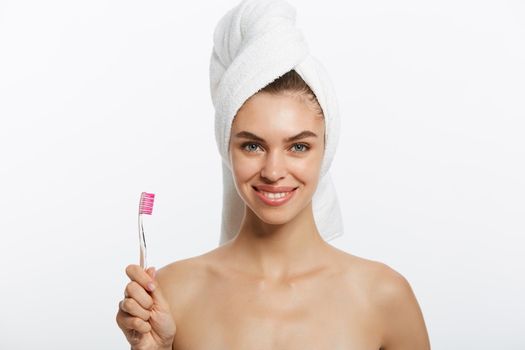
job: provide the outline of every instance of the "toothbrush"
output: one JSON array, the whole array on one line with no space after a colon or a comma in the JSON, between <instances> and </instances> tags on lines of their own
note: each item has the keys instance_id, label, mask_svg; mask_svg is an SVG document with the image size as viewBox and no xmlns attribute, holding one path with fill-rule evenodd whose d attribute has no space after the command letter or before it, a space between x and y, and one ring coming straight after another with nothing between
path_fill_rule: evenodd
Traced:
<instances>
[{"instance_id":1,"label":"toothbrush","mask_svg":"<svg viewBox=\"0 0 525 350\"><path fill-rule=\"evenodd\" d=\"M147 269L147 255L146 244L143 225L142 215L152 215L152 211L153 207L155 194L152 193L142 192L140 199L139 205L138 220L139 230L140 252L140 265L142 269Z\"/></svg>"}]
</instances>

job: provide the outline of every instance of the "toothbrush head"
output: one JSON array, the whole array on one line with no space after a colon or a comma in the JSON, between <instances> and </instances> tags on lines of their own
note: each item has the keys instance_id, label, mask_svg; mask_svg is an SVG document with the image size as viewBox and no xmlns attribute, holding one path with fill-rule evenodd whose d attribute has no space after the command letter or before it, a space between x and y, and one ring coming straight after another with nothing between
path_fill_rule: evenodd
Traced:
<instances>
[{"instance_id":1,"label":"toothbrush head","mask_svg":"<svg viewBox=\"0 0 525 350\"><path fill-rule=\"evenodd\" d=\"M139 205L139 214L144 214L151 215L153 207L155 194L152 193L142 192Z\"/></svg>"}]
</instances>

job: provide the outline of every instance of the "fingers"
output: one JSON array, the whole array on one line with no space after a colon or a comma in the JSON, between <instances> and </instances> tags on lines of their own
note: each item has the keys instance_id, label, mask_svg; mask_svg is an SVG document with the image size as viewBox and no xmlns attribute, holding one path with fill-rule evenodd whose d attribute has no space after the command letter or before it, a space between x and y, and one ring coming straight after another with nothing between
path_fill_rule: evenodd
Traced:
<instances>
[{"instance_id":1,"label":"fingers","mask_svg":"<svg viewBox=\"0 0 525 350\"><path fill-rule=\"evenodd\" d=\"M143 308L137 303L135 299L127 298L124 299L119 302L119 309L125 312L130 315L141 318L142 320L147 321L149 320L150 316L150 312L147 310Z\"/></svg>"},{"instance_id":2,"label":"fingers","mask_svg":"<svg viewBox=\"0 0 525 350\"><path fill-rule=\"evenodd\" d=\"M154 280L155 279L156 271L155 267L149 267L146 271L149 276Z\"/></svg>"},{"instance_id":3,"label":"fingers","mask_svg":"<svg viewBox=\"0 0 525 350\"><path fill-rule=\"evenodd\" d=\"M143 334L133 329L129 333L125 333L125 335L128 341L131 346L138 345L140 344L143 337Z\"/></svg>"},{"instance_id":4,"label":"fingers","mask_svg":"<svg viewBox=\"0 0 525 350\"><path fill-rule=\"evenodd\" d=\"M134 317L119 309L116 319L118 326L123 330L125 334L129 339L136 338L133 331L143 334L147 333L151 331L151 325L147 322L140 318Z\"/></svg>"},{"instance_id":5,"label":"fingers","mask_svg":"<svg viewBox=\"0 0 525 350\"><path fill-rule=\"evenodd\" d=\"M145 334L152 332L155 326L155 332L159 332L167 339L175 332L169 305L162 295L160 286L155 279L156 277L156 270L153 266L145 270L138 265L128 265L125 270L127 275L131 280L126 286L124 292L125 298L119 302L118 312L116 318L117 323L125 335L128 341L132 346L141 344L145 341L152 341L151 338L144 338ZM162 268L159 278L162 283Z\"/></svg>"},{"instance_id":6,"label":"fingers","mask_svg":"<svg viewBox=\"0 0 525 350\"><path fill-rule=\"evenodd\" d=\"M119 310L117 314L117 323L122 330L126 333L126 337L133 335L131 329L141 333L148 333L151 329L151 325L147 322L150 318L150 310L153 305L153 299L144 288L151 280L150 276L138 265L129 265L126 269L126 273L131 280L127 285L124 292L125 298L119 302Z\"/></svg>"},{"instance_id":7,"label":"fingers","mask_svg":"<svg viewBox=\"0 0 525 350\"><path fill-rule=\"evenodd\" d=\"M134 281L130 281L127 285L125 289L125 294L126 298L130 298L135 300L142 308L150 310L153 304L153 300L151 296L144 290L144 288Z\"/></svg>"},{"instance_id":8,"label":"fingers","mask_svg":"<svg viewBox=\"0 0 525 350\"><path fill-rule=\"evenodd\" d=\"M137 300L145 309L151 309L150 300L144 296L152 298L152 302L165 310L169 307L160 289L156 280L155 281L157 271L156 271L155 267L150 267L145 271L138 265L127 265L126 272L129 278L141 286L145 294L137 292ZM130 294L135 287L129 285L129 292Z\"/></svg>"},{"instance_id":9,"label":"fingers","mask_svg":"<svg viewBox=\"0 0 525 350\"><path fill-rule=\"evenodd\" d=\"M136 282L146 290L151 291L152 291L148 285L148 283L153 282L153 280L149 274L145 271L138 265L131 264L126 267L126 273L131 280Z\"/></svg>"},{"instance_id":10,"label":"fingers","mask_svg":"<svg viewBox=\"0 0 525 350\"><path fill-rule=\"evenodd\" d=\"M156 280L157 275L157 271L153 266L150 271L150 269L148 269L148 274L152 277L153 281L153 287L154 287L153 291L148 293L153 299L154 304L158 307L165 310L169 309L169 305L164 297L163 293L158 280Z\"/></svg>"}]
</instances>

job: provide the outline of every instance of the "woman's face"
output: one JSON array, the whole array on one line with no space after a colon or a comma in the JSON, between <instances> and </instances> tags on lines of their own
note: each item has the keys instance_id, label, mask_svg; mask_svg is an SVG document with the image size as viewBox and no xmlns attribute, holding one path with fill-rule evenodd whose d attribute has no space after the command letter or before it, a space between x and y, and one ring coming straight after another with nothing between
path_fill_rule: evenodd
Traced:
<instances>
[{"instance_id":1,"label":"woman's face","mask_svg":"<svg viewBox=\"0 0 525 350\"><path fill-rule=\"evenodd\" d=\"M291 94L272 95L261 91L248 99L238 112L232 125L229 149L234 180L237 191L246 204L262 221L272 224L281 224L289 221L309 205L318 183L324 151L324 119L317 114L310 102ZM276 192L280 194L266 194L262 192ZM288 187L283 189L275 188L281 186Z\"/></svg>"}]
</instances>

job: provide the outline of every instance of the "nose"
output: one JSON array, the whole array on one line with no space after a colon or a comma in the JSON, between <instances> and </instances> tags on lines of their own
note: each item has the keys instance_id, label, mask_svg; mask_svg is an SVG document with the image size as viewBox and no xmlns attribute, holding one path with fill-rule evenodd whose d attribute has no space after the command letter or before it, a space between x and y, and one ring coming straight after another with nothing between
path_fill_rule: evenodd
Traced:
<instances>
[{"instance_id":1,"label":"nose","mask_svg":"<svg viewBox=\"0 0 525 350\"><path fill-rule=\"evenodd\" d=\"M270 182L275 182L282 178L286 178L287 170L285 158L280 152L269 152L265 158L264 163L261 170L261 177L266 179Z\"/></svg>"}]
</instances>

